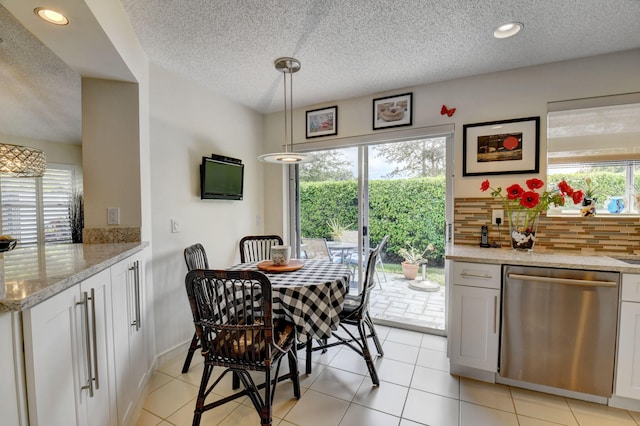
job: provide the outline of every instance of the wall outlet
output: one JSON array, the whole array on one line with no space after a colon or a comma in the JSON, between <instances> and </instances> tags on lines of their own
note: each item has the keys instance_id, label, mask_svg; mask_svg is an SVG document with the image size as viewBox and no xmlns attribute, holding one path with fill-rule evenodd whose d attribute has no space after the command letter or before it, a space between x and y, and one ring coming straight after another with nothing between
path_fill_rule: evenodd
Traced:
<instances>
[{"instance_id":1,"label":"wall outlet","mask_svg":"<svg viewBox=\"0 0 640 426\"><path fill-rule=\"evenodd\" d=\"M504 224L504 211L501 209L493 209L492 212L492 224L497 225L498 223L498 218L500 221L500 225Z\"/></svg>"},{"instance_id":2,"label":"wall outlet","mask_svg":"<svg viewBox=\"0 0 640 426\"><path fill-rule=\"evenodd\" d=\"M119 225L120 223L120 209L116 207L111 207L107 208L107 224L110 225Z\"/></svg>"},{"instance_id":3,"label":"wall outlet","mask_svg":"<svg viewBox=\"0 0 640 426\"><path fill-rule=\"evenodd\" d=\"M171 232L173 233L177 233L181 232L181 224L178 220L172 219L171 220Z\"/></svg>"}]
</instances>

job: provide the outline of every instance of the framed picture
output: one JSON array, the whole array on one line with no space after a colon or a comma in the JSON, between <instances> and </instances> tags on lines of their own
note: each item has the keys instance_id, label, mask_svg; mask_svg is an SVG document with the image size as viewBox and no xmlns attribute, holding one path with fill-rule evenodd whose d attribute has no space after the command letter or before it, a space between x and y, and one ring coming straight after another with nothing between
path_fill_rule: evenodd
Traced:
<instances>
[{"instance_id":1,"label":"framed picture","mask_svg":"<svg viewBox=\"0 0 640 426\"><path fill-rule=\"evenodd\" d=\"M540 116L507 120L463 125L463 176L535 173L539 173L539 138Z\"/></svg>"},{"instance_id":2,"label":"framed picture","mask_svg":"<svg viewBox=\"0 0 640 426\"><path fill-rule=\"evenodd\" d=\"M373 100L373 130L386 128L412 125L412 93L397 95Z\"/></svg>"},{"instance_id":3,"label":"framed picture","mask_svg":"<svg viewBox=\"0 0 640 426\"><path fill-rule=\"evenodd\" d=\"M338 106L334 106L330 107L308 111L306 113L306 138L311 138L325 136L337 135L338 118L337 113Z\"/></svg>"}]
</instances>

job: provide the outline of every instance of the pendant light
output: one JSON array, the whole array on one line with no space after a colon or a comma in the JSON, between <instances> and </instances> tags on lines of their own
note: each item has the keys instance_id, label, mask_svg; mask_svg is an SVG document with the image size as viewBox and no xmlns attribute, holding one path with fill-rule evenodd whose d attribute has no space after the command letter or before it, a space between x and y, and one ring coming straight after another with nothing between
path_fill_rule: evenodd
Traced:
<instances>
[{"instance_id":1,"label":"pendant light","mask_svg":"<svg viewBox=\"0 0 640 426\"><path fill-rule=\"evenodd\" d=\"M310 161L311 157L307 155L293 152L293 111L292 102L293 98L292 91L293 86L292 81L293 73L299 71L301 67L300 63L297 59L289 57L276 58L275 65L276 70L282 72L284 77L284 99L285 151L283 152L264 154L257 158L261 161L279 164L299 164L305 162ZM289 100L287 100L287 74L289 77ZM289 135L289 143L287 140L287 135Z\"/></svg>"},{"instance_id":2,"label":"pendant light","mask_svg":"<svg viewBox=\"0 0 640 426\"><path fill-rule=\"evenodd\" d=\"M0 177L42 177L46 169L46 155L40 150L28 147L9 144L0 143Z\"/></svg>"}]
</instances>

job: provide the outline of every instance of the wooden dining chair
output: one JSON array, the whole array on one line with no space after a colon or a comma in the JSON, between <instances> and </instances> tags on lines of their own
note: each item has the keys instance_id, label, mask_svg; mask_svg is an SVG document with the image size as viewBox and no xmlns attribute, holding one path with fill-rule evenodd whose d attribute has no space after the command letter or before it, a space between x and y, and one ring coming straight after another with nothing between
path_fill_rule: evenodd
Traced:
<instances>
[{"instance_id":1,"label":"wooden dining chair","mask_svg":"<svg viewBox=\"0 0 640 426\"><path fill-rule=\"evenodd\" d=\"M209 269L209 267L206 252L204 248L199 242L184 249L184 257L188 271L191 271L197 269ZM182 370L183 374L188 372L194 353L200 346L200 342L197 333L194 333Z\"/></svg>"},{"instance_id":2,"label":"wooden dining chair","mask_svg":"<svg viewBox=\"0 0 640 426\"><path fill-rule=\"evenodd\" d=\"M271 254L270 250L273 245L283 245L283 241L281 237L277 235L258 235L254 236L246 236L241 239L239 244L241 263L252 262L270 259Z\"/></svg>"},{"instance_id":3,"label":"wooden dining chair","mask_svg":"<svg viewBox=\"0 0 640 426\"><path fill-rule=\"evenodd\" d=\"M313 351L323 351L331 347L339 345L346 345L364 358L374 386L379 386L380 383L367 341L370 337L374 343L379 356L383 356L384 354L372 320L369 313L369 303L370 291L374 285L375 262L381 245L370 251L367 261L365 278L361 292L357 295L346 295L343 310L340 315L340 328L344 334L337 332L332 334L337 340L330 343L324 342L314 347L311 339L307 342L306 367L306 373L311 374L311 356ZM347 325L356 326L359 336L354 335Z\"/></svg>"},{"instance_id":4,"label":"wooden dining chair","mask_svg":"<svg viewBox=\"0 0 640 426\"><path fill-rule=\"evenodd\" d=\"M198 426L203 413L240 397L248 396L260 417L262 425L272 425L272 406L277 383L287 379L292 379L295 398L300 398L300 384L295 346L296 336L294 324L284 319L272 319L272 289L270 280L263 273L248 270L234 271L197 269L187 273L185 284L197 334L202 344L202 355L204 359L204 367L194 412L193 425ZM215 397L214 389L229 372L238 377L243 389L225 397L216 397L213 401L205 403L209 397ZM290 372L279 376L281 361L287 355ZM220 367L225 370L209 385L214 367ZM264 374L264 382L259 384L254 381L255 370Z\"/></svg>"}]
</instances>

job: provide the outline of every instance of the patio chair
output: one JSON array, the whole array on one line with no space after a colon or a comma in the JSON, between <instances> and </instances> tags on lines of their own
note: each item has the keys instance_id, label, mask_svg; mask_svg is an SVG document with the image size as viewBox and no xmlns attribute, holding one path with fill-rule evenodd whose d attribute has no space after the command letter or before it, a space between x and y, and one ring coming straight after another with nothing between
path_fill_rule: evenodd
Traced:
<instances>
[{"instance_id":1,"label":"patio chair","mask_svg":"<svg viewBox=\"0 0 640 426\"><path fill-rule=\"evenodd\" d=\"M333 260L329 250L327 246L327 241L323 238L302 238L301 242L303 246L303 251L305 258L310 259L318 258L322 259Z\"/></svg>"},{"instance_id":2,"label":"patio chair","mask_svg":"<svg viewBox=\"0 0 640 426\"><path fill-rule=\"evenodd\" d=\"M378 245L378 254L375 260L375 276L377 280L380 289L382 289L382 281L377 267L381 268L385 283L389 281L387 281L386 271L384 267L381 256L383 251L390 236L389 234L386 234ZM352 253L349 258L349 263L353 270L354 270L358 260L357 257L357 253ZM368 249L371 251L372 249ZM365 261L366 263L366 256Z\"/></svg>"},{"instance_id":3,"label":"patio chair","mask_svg":"<svg viewBox=\"0 0 640 426\"><path fill-rule=\"evenodd\" d=\"M341 314L339 327L347 336L337 332L332 335L338 340L330 343L323 342L314 347L312 340L307 341L306 373L311 374L311 356L314 351L322 350L339 345L346 345L365 359L373 385L378 387L380 383L366 339L372 338L379 356L384 356L383 350L368 310L370 290L374 286L373 281L375 269L375 260L379 253L380 245L372 250L368 257L364 284L361 291L358 295L346 295L343 310ZM346 326L357 326L358 337Z\"/></svg>"},{"instance_id":4,"label":"patio chair","mask_svg":"<svg viewBox=\"0 0 640 426\"><path fill-rule=\"evenodd\" d=\"M270 250L272 245L283 245L283 241L281 237L277 235L259 235L255 236L246 236L241 239L239 244L241 263L252 262L270 259L271 255Z\"/></svg>"},{"instance_id":5,"label":"patio chair","mask_svg":"<svg viewBox=\"0 0 640 426\"><path fill-rule=\"evenodd\" d=\"M294 324L283 319L272 319L272 292L271 283L267 276L259 272L246 270L240 271L208 270L192 270L187 274L185 283L197 334L202 344L202 355L204 359L204 367L194 412L193 425L198 426L204 412L247 395L261 418L261 425L272 425L272 406L277 383L287 379L292 379L295 398L300 398L300 384L295 346L296 336ZM213 391L226 375L230 372L238 377L243 390L224 397L217 396ZM281 361L287 355L290 372L279 376ZM214 367L223 367L222 373L209 385ZM254 380L255 371L264 373L264 382L257 384ZM208 397L214 398L213 402L205 403ZM271 374L275 366L275 375Z\"/></svg>"},{"instance_id":6,"label":"patio chair","mask_svg":"<svg viewBox=\"0 0 640 426\"><path fill-rule=\"evenodd\" d=\"M188 271L191 271L195 269L209 269L209 267L206 252L204 248L199 242L184 249L184 257ZM183 374L188 372L193 355L197 349L201 347L197 333L194 333L182 370Z\"/></svg>"}]
</instances>

